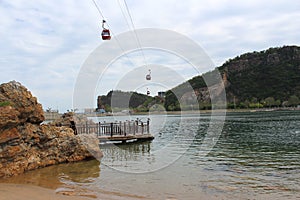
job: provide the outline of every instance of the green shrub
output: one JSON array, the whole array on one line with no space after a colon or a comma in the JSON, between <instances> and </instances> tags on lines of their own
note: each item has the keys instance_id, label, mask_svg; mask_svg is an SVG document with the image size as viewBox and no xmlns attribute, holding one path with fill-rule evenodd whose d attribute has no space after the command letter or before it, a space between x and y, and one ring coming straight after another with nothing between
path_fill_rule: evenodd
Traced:
<instances>
[{"instance_id":1,"label":"green shrub","mask_svg":"<svg viewBox=\"0 0 300 200\"><path fill-rule=\"evenodd\" d=\"M3 101L1 102L0 103L0 107L8 106L12 104L8 101Z\"/></svg>"}]
</instances>

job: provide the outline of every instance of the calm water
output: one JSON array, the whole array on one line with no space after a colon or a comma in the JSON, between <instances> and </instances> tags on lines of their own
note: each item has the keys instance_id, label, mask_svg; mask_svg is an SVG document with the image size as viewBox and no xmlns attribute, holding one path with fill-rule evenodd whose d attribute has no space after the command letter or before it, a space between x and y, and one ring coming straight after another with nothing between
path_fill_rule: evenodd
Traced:
<instances>
[{"instance_id":1,"label":"calm water","mask_svg":"<svg viewBox=\"0 0 300 200\"><path fill-rule=\"evenodd\" d=\"M207 134L211 116L207 114L195 115L161 115L139 116L142 120L151 117L151 132L156 136L152 142L146 142L128 145L114 146L101 146L105 155L101 163L93 161L59 165L33 171L23 175L7 180L11 182L31 183L55 189L59 192L72 191L77 195L85 195L92 198L107 199L204 199L212 198L225 199L300 199L300 111L279 111L277 112L235 113L227 113L225 124L219 138L214 135ZM107 121L129 119L123 115L117 119L100 118ZM205 141L212 141L208 144L215 144L211 150Z\"/></svg>"}]
</instances>

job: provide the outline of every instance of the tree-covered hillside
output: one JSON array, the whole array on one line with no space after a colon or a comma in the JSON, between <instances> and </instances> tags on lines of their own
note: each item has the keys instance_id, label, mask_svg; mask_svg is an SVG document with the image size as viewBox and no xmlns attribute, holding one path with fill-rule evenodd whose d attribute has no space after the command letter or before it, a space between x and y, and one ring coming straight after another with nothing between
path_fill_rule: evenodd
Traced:
<instances>
[{"instance_id":1,"label":"tree-covered hillside","mask_svg":"<svg viewBox=\"0 0 300 200\"><path fill-rule=\"evenodd\" d=\"M271 48L265 51L244 54L229 61L222 65L219 70L227 74L227 78L231 85L227 89L228 93L236 96L241 101L245 101L254 98L261 100L263 100L269 97L282 101L286 101L292 95L296 95L300 98L300 47L292 46L288 46L280 48ZM232 101L232 98L228 99Z\"/></svg>"},{"instance_id":2,"label":"tree-covered hillside","mask_svg":"<svg viewBox=\"0 0 300 200\"><path fill-rule=\"evenodd\" d=\"M115 91L110 91L107 95L103 95L98 97L98 109L102 108L101 107L105 108L106 111L120 111L124 109L128 109L138 111L148 111L151 106L156 103L160 103L161 99L158 97L153 97L142 94L135 92L125 92L117 90L113 90Z\"/></svg>"},{"instance_id":3,"label":"tree-covered hillside","mask_svg":"<svg viewBox=\"0 0 300 200\"><path fill-rule=\"evenodd\" d=\"M226 82L226 92L228 107L264 107L297 105L299 103L300 93L300 47L296 46L285 46L280 48L271 48L265 51L248 53L236 57L227 61L221 66L217 68ZM200 109L205 109L210 108L210 99L205 97L205 91L207 94L207 87L203 77L213 74L211 71L200 76L195 77L180 85L166 92L165 108L169 110L180 110L182 106L180 107L178 99L182 98L187 91L188 85L191 85L198 96Z\"/></svg>"}]
</instances>

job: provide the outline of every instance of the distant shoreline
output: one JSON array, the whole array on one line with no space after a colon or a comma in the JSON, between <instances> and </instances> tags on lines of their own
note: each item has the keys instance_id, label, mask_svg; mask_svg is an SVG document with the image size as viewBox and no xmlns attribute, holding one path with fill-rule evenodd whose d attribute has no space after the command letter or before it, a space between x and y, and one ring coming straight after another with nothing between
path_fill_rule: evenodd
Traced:
<instances>
[{"instance_id":1,"label":"distant shoreline","mask_svg":"<svg viewBox=\"0 0 300 200\"><path fill-rule=\"evenodd\" d=\"M171 115L190 114L203 114L215 112L217 113L218 112L222 113L226 112L227 113L231 113L236 112L234 113L243 112L261 112L280 111L300 111L300 108L259 108L257 109L225 109L205 110L198 110L178 111L165 111L145 112L138 112L130 114L120 113L99 114L96 113L84 114L81 115L85 115L88 117L93 117L97 116L98 117L117 116L140 115L148 115L150 112L150 114L165 115Z\"/></svg>"},{"instance_id":2,"label":"distant shoreline","mask_svg":"<svg viewBox=\"0 0 300 200\"><path fill-rule=\"evenodd\" d=\"M76 115L82 115L86 117L101 117L118 116L143 115L147 115L151 114L151 115L155 114L160 115L171 115L190 114L208 114L213 112L216 113L220 112L221 113L225 113L223 112L230 113L249 112L261 112L280 111L300 111L300 108L263 108L251 109L247 108L249 109L225 109L205 110L199 110L179 111L164 111L144 112L138 112L129 114L127 113L108 113L104 114L94 113L76 113ZM49 122L55 119L47 119L46 117L45 122Z\"/></svg>"}]
</instances>

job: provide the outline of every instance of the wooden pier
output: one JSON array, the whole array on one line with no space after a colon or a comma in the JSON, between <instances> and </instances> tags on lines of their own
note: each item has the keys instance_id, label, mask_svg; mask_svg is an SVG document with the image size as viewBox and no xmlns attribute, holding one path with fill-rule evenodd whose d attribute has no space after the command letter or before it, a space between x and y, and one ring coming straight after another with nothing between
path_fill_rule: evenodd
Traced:
<instances>
[{"instance_id":1,"label":"wooden pier","mask_svg":"<svg viewBox=\"0 0 300 200\"><path fill-rule=\"evenodd\" d=\"M154 136L150 134L149 127L149 118L146 123L138 120L133 121L117 122L112 122L108 123L106 122L100 123L102 122L94 123L88 123L81 125L76 125L77 133L80 134L96 134L98 138L100 143L110 143L123 142L121 143L132 142L140 141L153 140Z\"/></svg>"}]
</instances>

